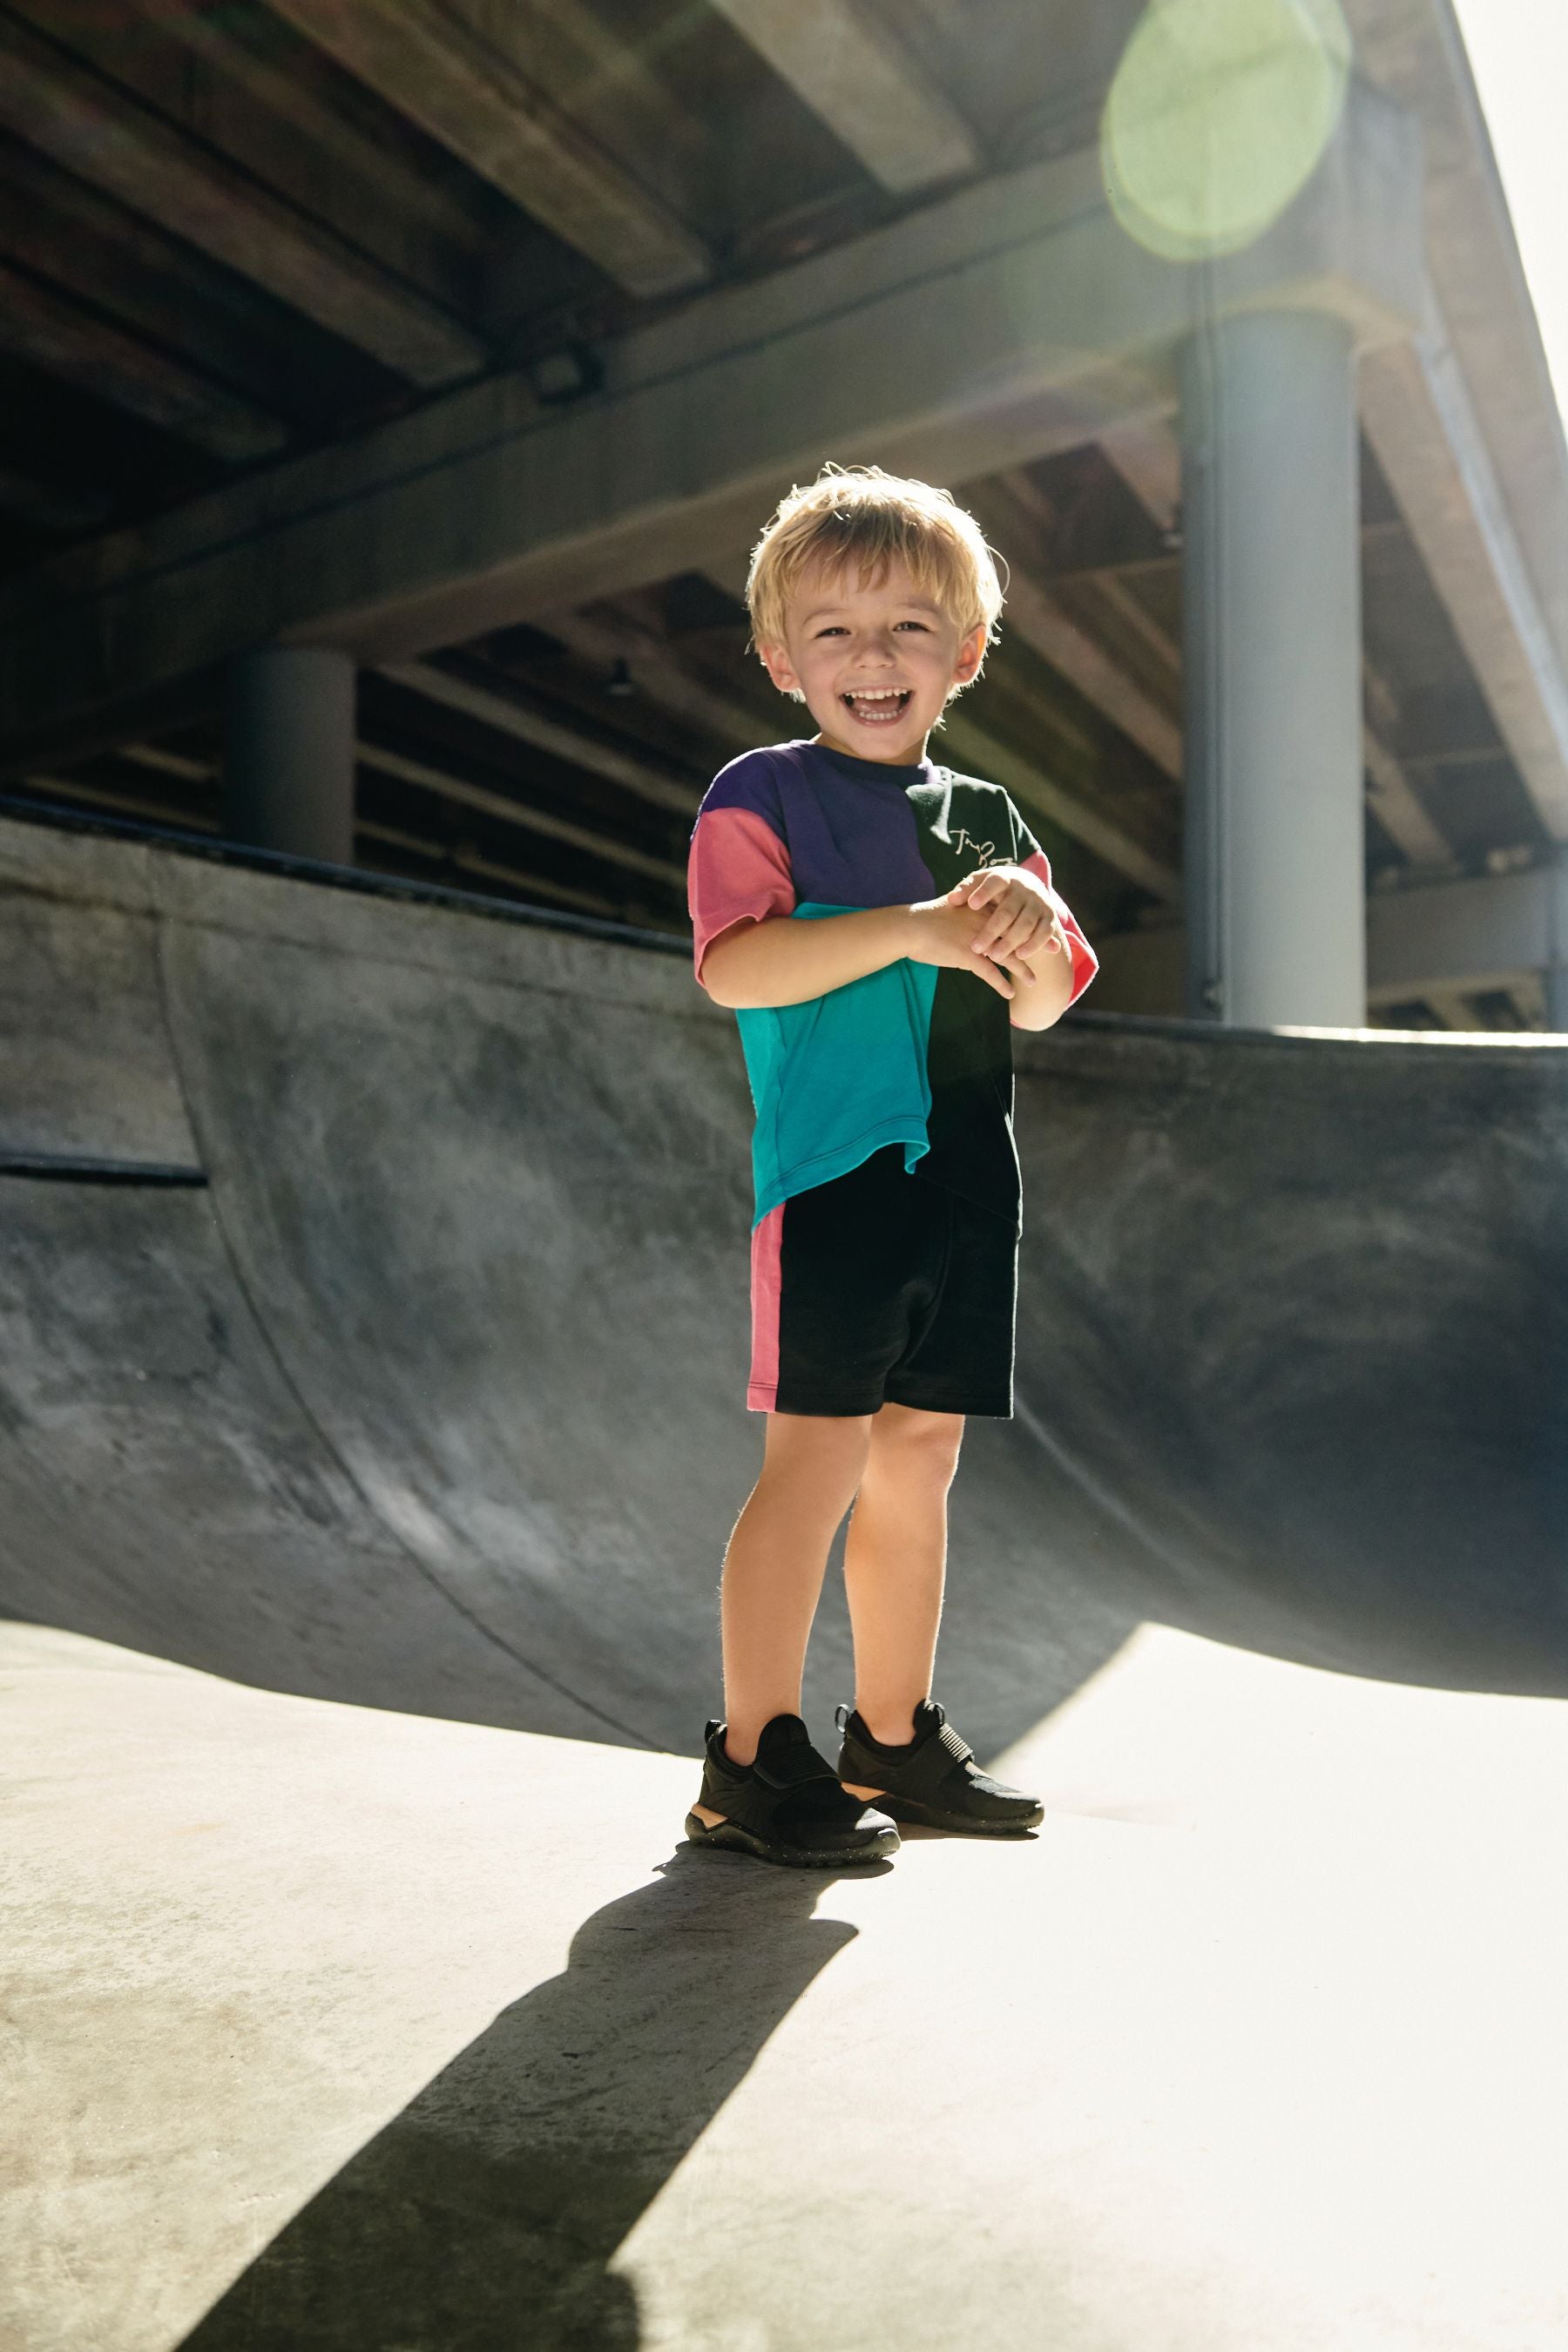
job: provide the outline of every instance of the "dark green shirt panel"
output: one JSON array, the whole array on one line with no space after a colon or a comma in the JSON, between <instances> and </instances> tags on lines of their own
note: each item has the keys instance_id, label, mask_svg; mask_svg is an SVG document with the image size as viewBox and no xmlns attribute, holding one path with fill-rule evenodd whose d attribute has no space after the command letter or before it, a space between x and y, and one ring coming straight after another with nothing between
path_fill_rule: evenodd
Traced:
<instances>
[{"instance_id":1,"label":"dark green shirt panel","mask_svg":"<svg viewBox=\"0 0 1568 2352\"><path fill-rule=\"evenodd\" d=\"M928 1057L931 1106L927 1123L931 1147L915 1174L1016 1223L1020 1216L1021 1186L1013 1130L1012 1032L1007 1002L980 980L959 971L941 971L933 1003ZM943 772L935 782L910 788L922 858L942 893L984 866L1022 862L1037 847L1005 789Z\"/></svg>"}]
</instances>

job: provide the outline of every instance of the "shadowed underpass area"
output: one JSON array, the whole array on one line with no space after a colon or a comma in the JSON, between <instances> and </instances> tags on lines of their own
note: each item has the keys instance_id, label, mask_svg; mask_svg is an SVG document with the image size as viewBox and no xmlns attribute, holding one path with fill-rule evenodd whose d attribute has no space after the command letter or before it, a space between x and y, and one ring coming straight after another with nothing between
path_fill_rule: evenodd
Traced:
<instances>
[{"instance_id":1,"label":"shadowed underpass area","mask_svg":"<svg viewBox=\"0 0 1568 2352\"><path fill-rule=\"evenodd\" d=\"M1016 1422L973 1429L960 1478L939 1694L981 1750L1034 1776L1050 1808L1039 1840L1006 1853L913 1837L887 1874L833 1884L676 1851L716 1676L716 1565L758 1448L743 1394L747 1099L731 1024L698 996L683 957L606 933L355 893L131 843L1 826L0 1600L21 1837L14 2004L25 2030L16 2320L28 2348L636 2347L784 2352L833 2339L1110 2352L1317 2352L1331 2344L1543 2352L1566 2316L1553 1972L1568 1962L1559 1879L1567 1691L1568 1048L1216 1032L1104 1018L1020 1045L1019 1123L1028 1209ZM842 1609L830 1601L807 1698L819 1739L850 1683Z\"/></svg>"}]
</instances>

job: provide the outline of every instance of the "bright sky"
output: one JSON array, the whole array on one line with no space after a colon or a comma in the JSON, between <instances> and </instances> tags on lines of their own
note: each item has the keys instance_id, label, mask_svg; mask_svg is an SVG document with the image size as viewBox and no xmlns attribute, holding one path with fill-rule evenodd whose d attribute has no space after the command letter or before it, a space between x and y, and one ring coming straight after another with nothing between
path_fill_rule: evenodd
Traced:
<instances>
[{"instance_id":1,"label":"bright sky","mask_svg":"<svg viewBox=\"0 0 1568 2352\"><path fill-rule=\"evenodd\" d=\"M1568 413L1568 208L1564 202L1563 119L1568 101L1568 0L1454 0L1494 146L1561 406Z\"/></svg>"}]
</instances>

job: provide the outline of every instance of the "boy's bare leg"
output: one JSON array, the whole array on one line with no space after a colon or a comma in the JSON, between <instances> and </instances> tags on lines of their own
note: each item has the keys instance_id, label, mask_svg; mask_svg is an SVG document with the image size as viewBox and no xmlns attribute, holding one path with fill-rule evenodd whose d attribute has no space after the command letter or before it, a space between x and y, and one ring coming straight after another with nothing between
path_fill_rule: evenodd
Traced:
<instances>
[{"instance_id":1,"label":"boy's bare leg","mask_svg":"<svg viewBox=\"0 0 1568 2352\"><path fill-rule=\"evenodd\" d=\"M872 1420L867 1462L847 1540L844 1571L853 1629L857 1683L855 1706L874 1738L900 1746L914 1738L913 1708L930 1695L945 1578L948 1494L957 1465L964 1423L961 1415L923 1412L889 1403ZM851 1786L852 1795L877 1794Z\"/></svg>"},{"instance_id":2,"label":"boy's bare leg","mask_svg":"<svg viewBox=\"0 0 1568 2352\"><path fill-rule=\"evenodd\" d=\"M870 1438L871 1417L836 1418L776 1414L768 1416L763 1470L737 1522L725 1556L721 1596L726 1721L725 1749L731 1761L744 1765L754 1761L760 1731L775 1715L800 1713L805 1650L833 1538L860 1484ZM710 1827L723 1817L701 1806L693 1809Z\"/></svg>"}]
</instances>

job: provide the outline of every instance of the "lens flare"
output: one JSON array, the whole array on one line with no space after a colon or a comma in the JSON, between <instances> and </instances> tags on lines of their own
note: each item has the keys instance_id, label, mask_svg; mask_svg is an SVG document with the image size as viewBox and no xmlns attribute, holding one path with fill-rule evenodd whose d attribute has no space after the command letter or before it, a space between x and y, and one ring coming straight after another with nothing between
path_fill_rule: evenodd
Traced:
<instances>
[{"instance_id":1,"label":"lens flare","mask_svg":"<svg viewBox=\"0 0 1568 2352\"><path fill-rule=\"evenodd\" d=\"M1333 137L1344 102L1353 50L1351 34L1338 0L1152 0L1122 54L1100 126L1102 167L1109 200L1120 222L1142 245L1168 258L1188 261L1236 252L1258 238L1301 191Z\"/></svg>"}]
</instances>

